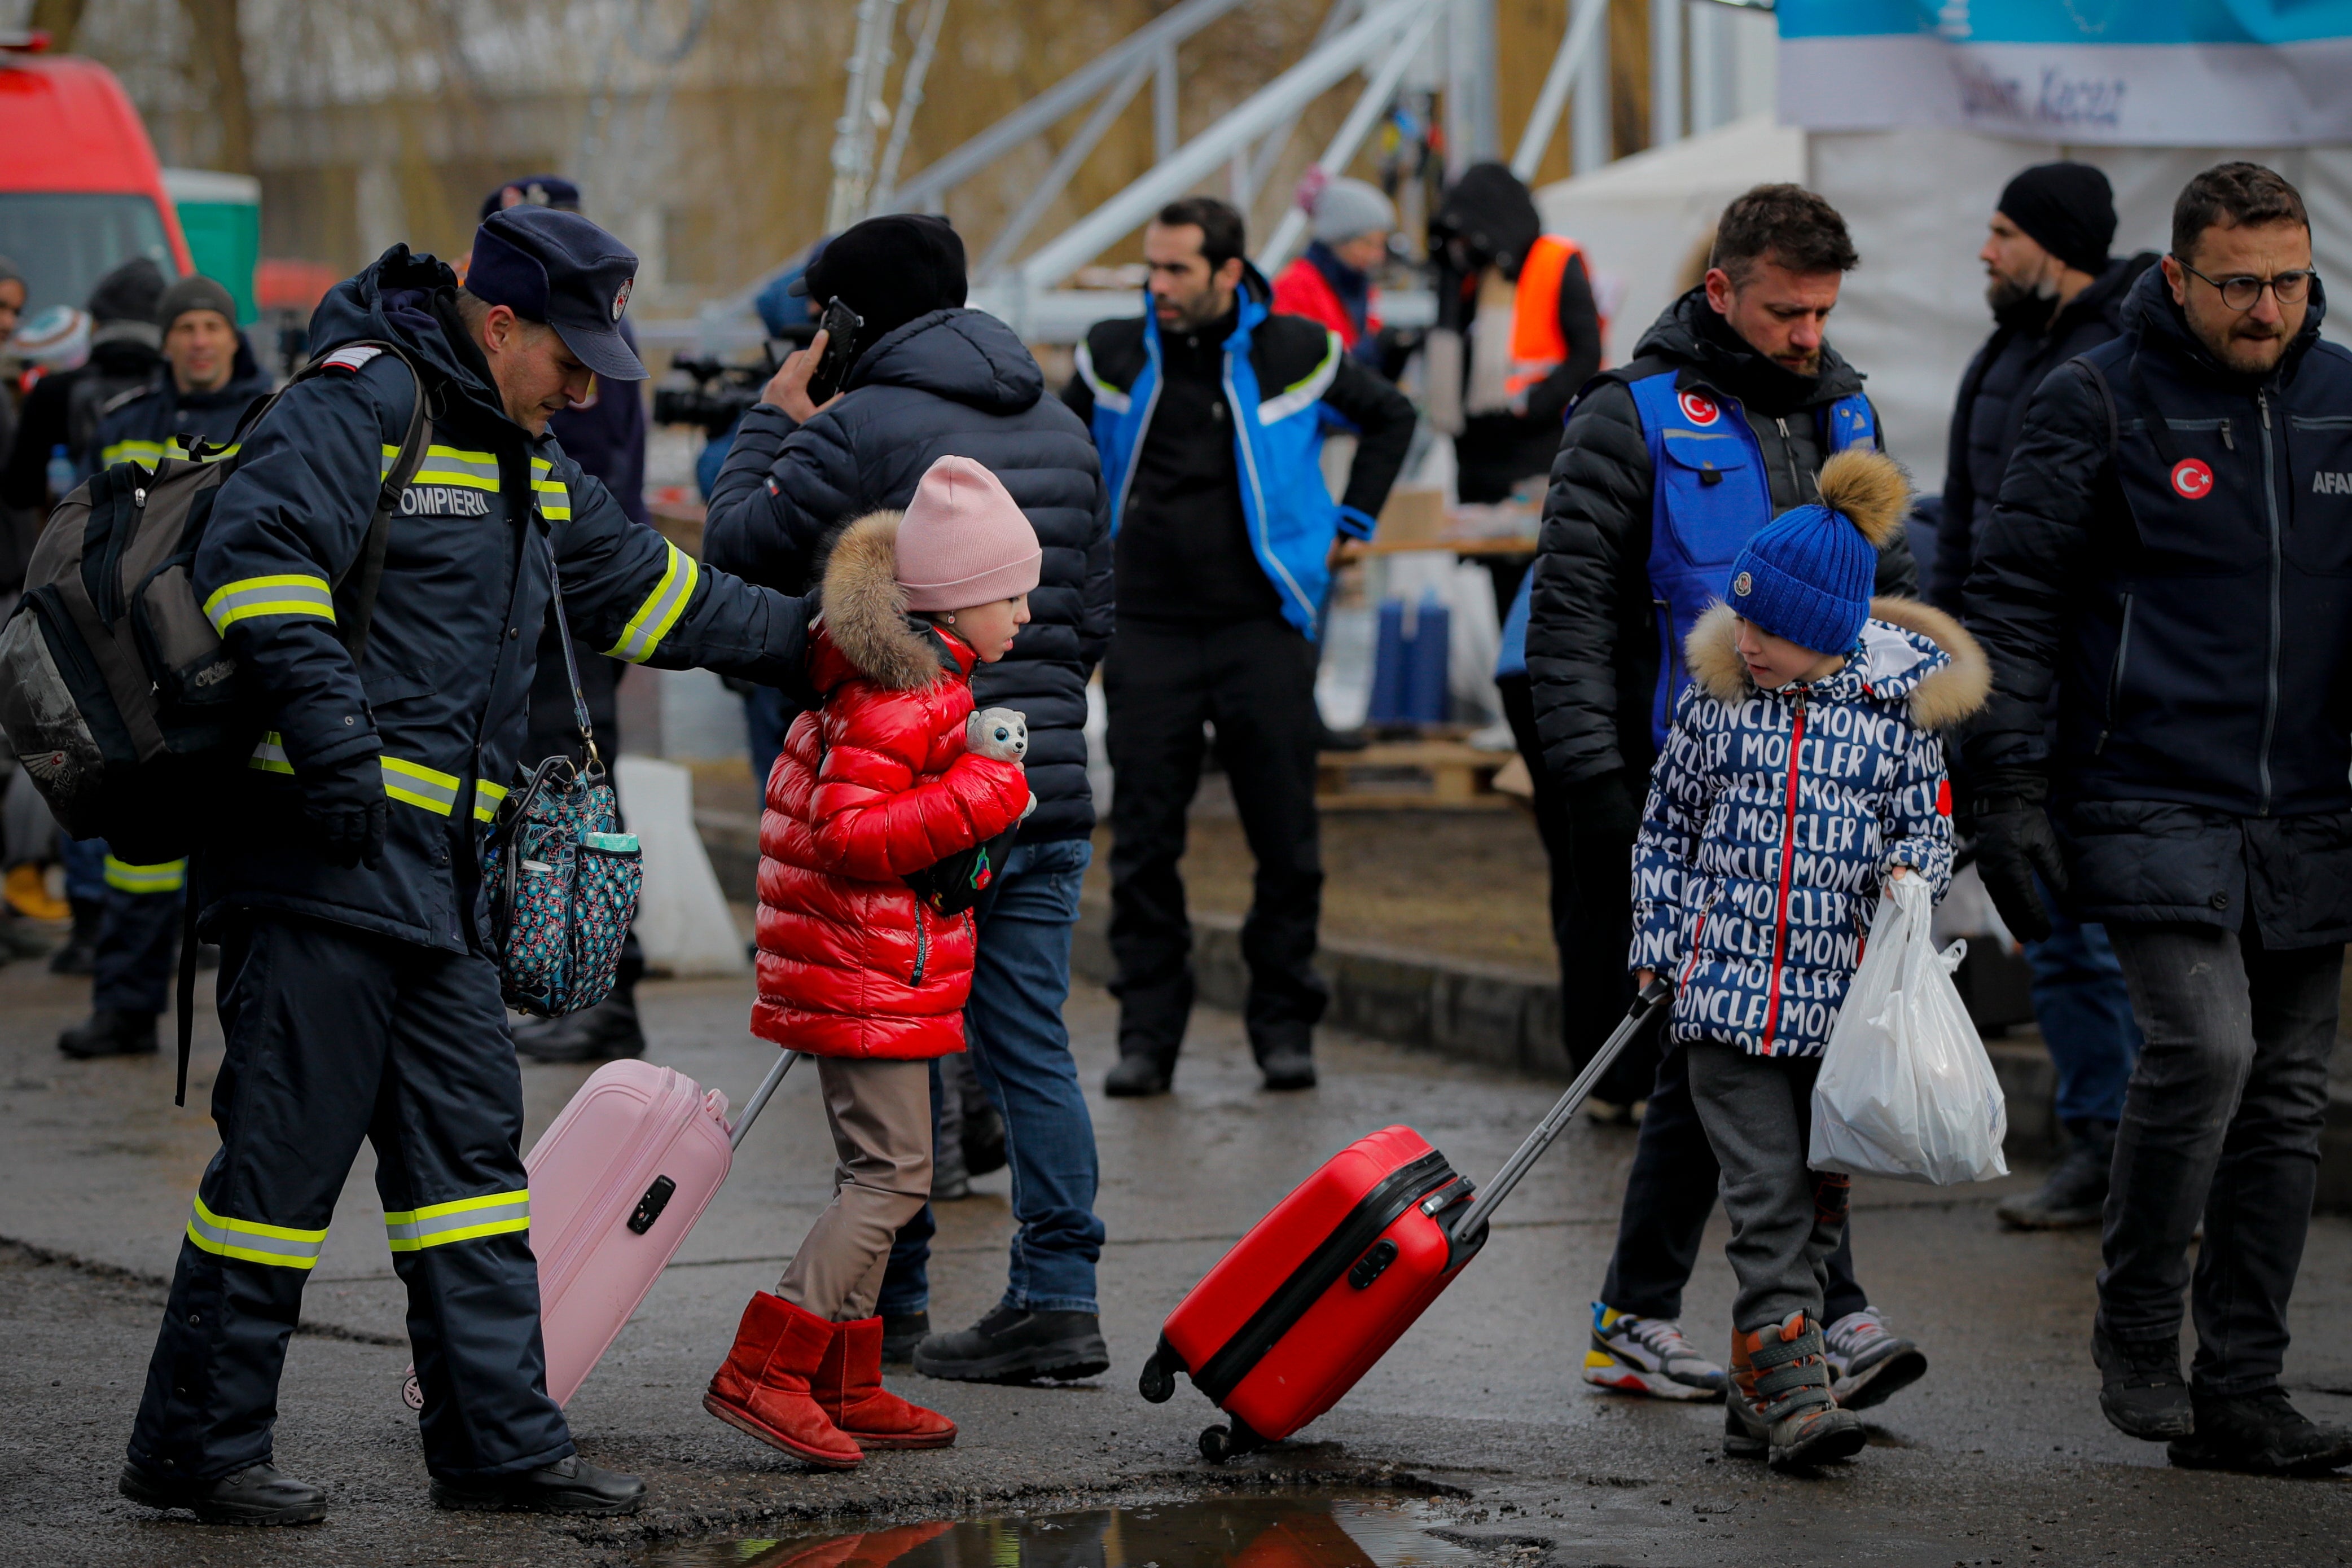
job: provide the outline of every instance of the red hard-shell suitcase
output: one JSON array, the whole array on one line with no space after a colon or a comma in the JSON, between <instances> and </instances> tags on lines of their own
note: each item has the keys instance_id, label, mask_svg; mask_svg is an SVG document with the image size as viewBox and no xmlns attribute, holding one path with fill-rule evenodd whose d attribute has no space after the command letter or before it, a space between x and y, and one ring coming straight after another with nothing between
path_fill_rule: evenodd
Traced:
<instances>
[{"instance_id":1,"label":"red hard-shell suitcase","mask_svg":"<svg viewBox=\"0 0 2352 1568\"><path fill-rule=\"evenodd\" d=\"M1173 1374L1181 1372L1232 1419L1201 1434L1203 1456L1220 1460L1288 1437L1335 1405L1420 1316L1485 1244L1491 1212L1570 1121L1594 1082L1672 994L1664 982L1654 982L1482 1196L1412 1129L1393 1125L1356 1140L1328 1161L1248 1231L1171 1312L1139 1383L1143 1397L1157 1404L1173 1395Z\"/></svg>"}]
</instances>

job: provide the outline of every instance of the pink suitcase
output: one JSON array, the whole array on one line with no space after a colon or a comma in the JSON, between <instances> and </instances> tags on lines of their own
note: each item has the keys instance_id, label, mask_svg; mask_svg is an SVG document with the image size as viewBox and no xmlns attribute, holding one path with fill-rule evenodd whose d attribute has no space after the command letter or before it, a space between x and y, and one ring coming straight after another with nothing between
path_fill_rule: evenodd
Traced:
<instances>
[{"instance_id":1,"label":"pink suitcase","mask_svg":"<svg viewBox=\"0 0 2352 1568\"><path fill-rule=\"evenodd\" d=\"M734 1124L727 1122L728 1099L672 1070L637 1060L611 1061L594 1072L526 1156L531 1204L531 1241L539 1263L547 1391L559 1406L566 1405L651 1289L729 1176L732 1153L798 1056L785 1051ZM403 1393L412 1408L422 1408L422 1395L411 1367Z\"/></svg>"}]
</instances>

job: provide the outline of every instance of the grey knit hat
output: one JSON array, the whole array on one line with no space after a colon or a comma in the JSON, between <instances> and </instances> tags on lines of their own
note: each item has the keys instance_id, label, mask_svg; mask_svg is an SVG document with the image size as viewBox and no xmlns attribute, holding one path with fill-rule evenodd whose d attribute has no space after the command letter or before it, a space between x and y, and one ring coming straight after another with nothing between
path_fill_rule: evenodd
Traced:
<instances>
[{"instance_id":1,"label":"grey knit hat","mask_svg":"<svg viewBox=\"0 0 2352 1568\"><path fill-rule=\"evenodd\" d=\"M1312 210L1312 237L1328 245L1340 244L1368 233L1391 231L1397 225L1396 212L1390 199L1377 187L1362 180L1344 177L1332 180L1317 194Z\"/></svg>"},{"instance_id":2,"label":"grey knit hat","mask_svg":"<svg viewBox=\"0 0 2352 1568\"><path fill-rule=\"evenodd\" d=\"M164 289L158 303L156 314L159 326L166 334L180 316L193 310L212 310L221 315L234 326L236 319L236 304L228 290L220 283L200 275L192 275L176 280Z\"/></svg>"}]
</instances>

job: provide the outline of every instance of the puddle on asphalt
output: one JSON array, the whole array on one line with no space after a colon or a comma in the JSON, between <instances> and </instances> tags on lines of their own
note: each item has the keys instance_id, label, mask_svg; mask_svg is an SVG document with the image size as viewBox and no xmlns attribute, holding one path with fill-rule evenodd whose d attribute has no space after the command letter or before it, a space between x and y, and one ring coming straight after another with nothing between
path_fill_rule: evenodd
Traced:
<instances>
[{"instance_id":1,"label":"puddle on asphalt","mask_svg":"<svg viewBox=\"0 0 2352 1568\"><path fill-rule=\"evenodd\" d=\"M777 1539L709 1540L665 1548L639 1560L653 1568L1470 1568L1483 1554L1430 1532L1429 1527L1445 1521L1424 1502L1412 1499L1257 1496L1207 1499L1142 1506L910 1524L857 1532Z\"/></svg>"}]
</instances>

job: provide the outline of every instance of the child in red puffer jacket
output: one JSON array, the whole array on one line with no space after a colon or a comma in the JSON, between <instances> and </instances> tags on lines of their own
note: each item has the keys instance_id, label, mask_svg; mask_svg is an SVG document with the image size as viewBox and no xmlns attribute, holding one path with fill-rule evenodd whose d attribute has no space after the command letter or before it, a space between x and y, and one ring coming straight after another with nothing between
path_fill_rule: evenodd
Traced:
<instances>
[{"instance_id":1,"label":"child in red puffer jacket","mask_svg":"<svg viewBox=\"0 0 2352 1568\"><path fill-rule=\"evenodd\" d=\"M1042 551L1032 526L995 476L973 460L947 455L928 469L904 514L881 512L851 524L834 547L823 580L823 613L812 628L809 672L824 706L795 719L769 780L761 832L755 1034L814 1057L839 1161L834 1200L811 1228L772 1293L755 1294L704 1404L713 1415L781 1449L825 1469L856 1467L866 1448L929 1448L953 1443L954 1424L880 1387L881 1321L873 1312L894 1235L929 1199L931 1157L930 1058L961 1051L976 936L969 913L943 915L928 907L904 879L1005 832L1034 806L1018 755L1019 715L978 727L969 681L974 664L1002 659L1028 614L1026 595L1039 581Z\"/></svg>"}]
</instances>

